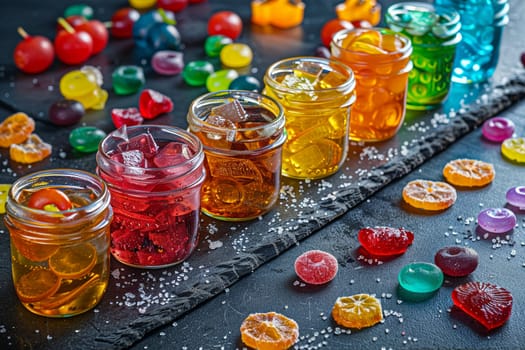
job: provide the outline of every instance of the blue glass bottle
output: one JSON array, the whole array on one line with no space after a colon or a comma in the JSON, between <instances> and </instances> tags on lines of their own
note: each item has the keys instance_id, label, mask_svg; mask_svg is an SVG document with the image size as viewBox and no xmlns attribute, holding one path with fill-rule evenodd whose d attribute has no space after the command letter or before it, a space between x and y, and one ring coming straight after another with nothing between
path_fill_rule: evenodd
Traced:
<instances>
[{"instance_id":1,"label":"blue glass bottle","mask_svg":"<svg viewBox=\"0 0 525 350\"><path fill-rule=\"evenodd\" d=\"M493 75L497 65L499 57L499 50L503 29L508 22L508 17L509 7L508 0L435 0L436 7L453 8L460 14L462 26L461 28L462 40L457 49L452 80L458 83L477 83L485 81Z\"/></svg>"}]
</instances>

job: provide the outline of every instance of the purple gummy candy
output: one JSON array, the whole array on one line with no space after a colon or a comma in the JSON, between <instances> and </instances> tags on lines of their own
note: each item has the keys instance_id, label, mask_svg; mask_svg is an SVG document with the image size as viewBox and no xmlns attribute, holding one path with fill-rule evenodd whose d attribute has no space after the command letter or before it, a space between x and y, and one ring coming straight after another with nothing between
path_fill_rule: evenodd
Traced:
<instances>
[{"instance_id":1,"label":"purple gummy candy","mask_svg":"<svg viewBox=\"0 0 525 350\"><path fill-rule=\"evenodd\" d=\"M518 187L513 187L508 190L506 194L506 199L508 203L522 210L525 210L525 186L516 186Z\"/></svg>"},{"instance_id":2,"label":"purple gummy candy","mask_svg":"<svg viewBox=\"0 0 525 350\"><path fill-rule=\"evenodd\" d=\"M504 208L491 208L481 211L478 215L478 225L483 229L489 232L494 233L504 233L509 231L513 229L516 224L517 219L514 213L508 209Z\"/></svg>"},{"instance_id":3,"label":"purple gummy candy","mask_svg":"<svg viewBox=\"0 0 525 350\"><path fill-rule=\"evenodd\" d=\"M173 51L167 50L163 50L155 53L151 60L151 64L154 70L158 73L164 75L175 75L181 73L184 67L183 54L182 52Z\"/></svg>"}]
</instances>

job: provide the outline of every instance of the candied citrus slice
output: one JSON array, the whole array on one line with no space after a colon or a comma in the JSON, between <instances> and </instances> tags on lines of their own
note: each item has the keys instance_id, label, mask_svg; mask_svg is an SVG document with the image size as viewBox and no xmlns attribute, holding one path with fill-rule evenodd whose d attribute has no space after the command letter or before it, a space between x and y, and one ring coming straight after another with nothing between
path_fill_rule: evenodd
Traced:
<instances>
[{"instance_id":1,"label":"candied citrus slice","mask_svg":"<svg viewBox=\"0 0 525 350\"><path fill-rule=\"evenodd\" d=\"M511 160L513 160L519 163L525 163L525 138L521 137L516 138L511 138L504 141L501 146L501 151L504 156Z\"/></svg>"},{"instance_id":2,"label":"candied citrus slice","mask_svg":"<svg viewBox=\"0 0 525 350\"><path fill-rule=\"evenodd\" d=\"M446 164L443 170L443 174L447 181L453 185L469 187L475 187L484 186L492 182L495 176L495 171L492 164L478 160L470 159L457 159L451 161Z\"/></svg>"},{"instance_id":3,"label":"candied citrus slice","mask_svg":"<svg viewBox=\"0 0 525 350\"><path fill-rule=\"evenodd\" d=\"M383 319L382 308L379 300L373 296L365 293L355 294L357 295L338 297L334 305L332 311L332 317L338 325L350 328L355 328L359 329L375 325Z\"/></svg>"},{"instance_id":4,"label":"candied citrus slice","mask_svg":"<svg viewBox=\"0 0 525 350\"><path fill-rule=\"evenodd\" d=\"M34 270L22 276L15 285L16 292L19 298L23 302L36 302L44 299L56 293L60 286L60 278L55 274L53 272L46 269L37 269L39 270Z\"/></svg>"},{"instance_id":5,"label":"candied citrus slice","mask_svg":"<svg viewBox=\"0 0 525 350\"><path fill-rule=\"evenodd\" d=\"M258 313L250 314L243 322L240 328L242 341L248 346L260 350L276 350L287 349L293 345L297 340L299 336L298 324L293 320L279 313L272 312L266 313Z\"/></svg>"},{"instance_id":6,"label":"candied citrus slice","mask_svg":"<svg viewBox=\"0 0 525 350\"><path fill-rule=\"evenodd\" d=\"M13 144L18 144L24 142L35 129L35 125L34 120L24 113L20 112L12 115L6 118L0 125L0 147L6 148Z\"/></svg>"},{"instance_id":7,"label":"candied citrus slice","mask_svg":"<svg viewBox=\"0 0 525 350\"><path fill-rule=\"evenodd\" d=\"M12 144L9 149L10 158L14 161L25 164L29 164L37 162L42 160L51 155L52 149L51 145L45 142L36 134L31 134L28 139L24 142L19 144Z\"/></svg>"},{"instance_id":8,"label":"candied citrus slice","mask_svg":"<svg viewBox=\"0 0 525 350\"><path fill-rule=\"evenodd\" d=\"M410 182L403 188L403 199L409 204L414 207L427 210L436 211L448 208L454 204L457 198L456 190L450 185L444 182L417 179Z\"/></svg>"},{"instance_id":9,"label":"candied citrus slice","mask_svg":"<svg viewBox=\"0 0 525 350\"><path fill-rule=\"evenodd\" d=\"M57 275L65 279L74 279L82 277L90 272L95 265L97 260L96 248L91 244L85 243L78 245L60 248L50 257L48 262L51 270Z\"/></svg>"},{"instance_id":10,"label":"candied citrus slice","mask_svg":"<svg viewBox=\"0 0 525 350\"><path fill-rule=\"evenodd\" d=\"M13 254L17 251L23 256L28 259L35 262L41 262L45 261L59 249L56 245L48 245L37 243L35 243L28 239L23 238L17 230L10 230L10 236L12 244L12 252Z\"/></svg>"}]
</instances>

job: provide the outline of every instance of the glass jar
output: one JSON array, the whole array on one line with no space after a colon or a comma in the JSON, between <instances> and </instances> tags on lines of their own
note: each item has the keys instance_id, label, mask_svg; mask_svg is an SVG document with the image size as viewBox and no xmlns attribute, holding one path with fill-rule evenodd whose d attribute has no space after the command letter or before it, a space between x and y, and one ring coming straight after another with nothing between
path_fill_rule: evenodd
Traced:
<instances>
[{"instance_id":1,"label":"glass jar","mask_svg":"<svg viewBox=\"0 0 525 350\"><path fill-rule=\"evenodd\" d=\"M195 136L180 128L157 125L141 125L118 129L109 134L100 144L96 157L98 174L107 182L110 193L114 216L111 226L111 253L119 261L130 266L144 268L159 268L174 265L188 258L198 243L198 229L200 206L200 190L205 177L203 162L204 157L202 145Z\"/></svg>"},{"instance_id":2,"label":"glass jar","mask_svg":"<svg viewBox=\"0 0 525 350\"><path fill-rule=\"evenodd\" d=\"M279 198L282 148L286 138L284 130L285 121L281 105L270 97L255 92L240 90L230 90L209 93L199 97L191 103L187 117L190 131L200 139L204 147L207 176L202 188L201 206L204 213L214 218L227 221L243 221L256 218L268 212Z\"/></svg>"},{"instance_id":3,"label":"glass jar","mask_svg":"<svg viewBox=\"0 0 525 350\"><path fill-rule=\"evenodd\" d=\"M436 8L453 9L460 13L462 29L461 27L462 40L457 48L452 79L455 83L477 83L485 81L493 75L499 59L499 51L503 29L509 20L508 16L509 8L508 0L436 0L435 3Z\"/></svg>"},{"instance_id":4,"label":"glass jar","mask_svg":"<svg viewBox=\"0 0 525 350\"><path fill-rule=\"evenodd\" d=\"M385 28L359 28L339 31L335 34L331 43L331 53L332 57L349 65L355 74L357 95L355 104L352 109L350 121L350 139L358 141L380 141L388 139L394 136L402 125L405 116L408 75L412 68L410 57L412 50L411 41L405 36Z\"/></svg>"},{"instance_id":5,"label":"glass jar","mask_svg":"<svg viewBox=\"0 0 525 350\"><path fill-rule=\"evenodd\" d=\"M264 79L265 87L263 92L281 103L283 107L286 119L286 129L288 137L283 150L283 157L282 174L287 177L301 179L317 179L326 177L338 171L346 158L348 150L350 110L355 100L354 90L355 86L354 75L351 69L345 64L318 57L294 57L281 60L273 64L267 69Z\"/></svg>"},{"instance_id":6,"label":"glass jar","mask_svg":"<svg viewBox=\"0 0 525 350\"><path fill-rule=\"evenodd\" d=\"M6 205L5 223L10 235L13 283L19 299L26 308L36 314L49 317L67 317L86 312L96 306L101 299L107 287L109 278L109 246L110 242L109 229L113 213L110 206L110 195L104 182L95 175L82 171L70 169L57 169L37 172L18 179L10 189ZM66 205L57 207L59 200Z\"/></svg>"},{"instance_id":7,"label":"glass jar","mask_svg":"<svg viewBox=\"0 0 525 350\"><path fill-rule=\"evenodd\" d=\"M411 57L413 68L408 77L407 108L419 110L429 109L435 107L445 100L449 92L455 54L457 45L461 40L460 30L461 26L459 14L454 9L444 9L436 10L432 4L417 2L405 2L391 5L387 10L385 19L390 29L405 35L411 40L413 50Z\"/></svg>"}]
</instances>

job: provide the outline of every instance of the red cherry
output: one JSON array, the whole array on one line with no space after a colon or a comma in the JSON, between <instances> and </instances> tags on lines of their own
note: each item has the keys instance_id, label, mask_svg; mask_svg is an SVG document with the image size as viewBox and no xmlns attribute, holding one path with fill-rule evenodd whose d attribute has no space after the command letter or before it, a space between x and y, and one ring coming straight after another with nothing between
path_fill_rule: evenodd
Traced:
<instances>
[{"instance_id":1,"label":"red cherry","mask_svg":"<svg viewBox=\"0 0 525 350\"><path fill-rule=\"evenodd\" d=\"M108 31L103 23L97 20L91 20L86 22L85 22L75 28L78 31L84 31L88 33L91 37L93 41L93 49L92 54L96 54L102 51L107 45L109 36Z\"/></svg>"},{"instance_id":2,"label":"red cherry","mask_svg":"<svg viewBox=\"0 0 525 350\"><path fill-rule=\"evenodd\" d=\"M351 23L345 20L338 19L332 19L325 23L321 30L321 39L324 46L329 47L332 39L335 33L343 29L353 29L354 27Z\"/></svg>"},{"instance_id":3,"label":"red cherry","mask_svg":"<svg viewBox=\"0 0 525 350\"><path fill-rule=\"evenodd\" d=\"M208 35L215 35L220 34L228 37L234 40L238 38L241 34L243 25L240 16L235 13L231 11L219 11L210 17L208 24Z\"/></svg>"},{"instance_id":4,"label":"red cherry","mask_svg":"<svg viewBox=\"0 0 525 350\"><path fill-rule=\"evenodd\" d=\"M179 12L186 8L188 4L188 0L157 0L157 7L160 8L174 12Z\"/></svg>"},{"instance_id":5,"label":"red cherry","mask_svg":"<svg viewBox=\"0 0 525 350\"><path fill-rule=\"evenodd\" d=\"M73 65L85 62L91 55L93 50L93 40L87 32L83 31L75 31L63 18L59 18L59 23L63 26L65 30L60 31L55 38L54 45L57 56L64 63Z\"/></svg>"},{"instance_id":6,"label":"red cherry","mask_svg":"<svg viewBox=\"0 0 525 350\"><path fill-rule=\"evenodd\" d=\"M118 10L112 15L111 20L111 27L110 29L112 36L119 38L131 38L134 23L140 18L140 13L136 9L127 7L128 8L122 8Z\"/></svg>"},{"instance_id":7,"label":"red cherry","mask_svg":"<svg viewBox=\"0 0 525 350\"><path fill-rule=\"evenodd\" d=\"M39 73L44 71L52 65L55 53L52 42L44 36L29 36L22 28L18 28L18 32L24 38L15 48L13 57L16 66L25 73Z\"/></svg>"}]
</instances>

